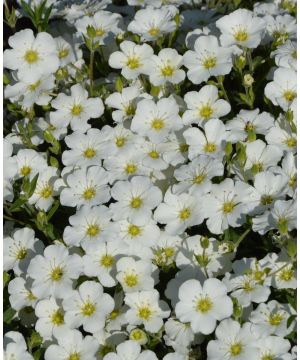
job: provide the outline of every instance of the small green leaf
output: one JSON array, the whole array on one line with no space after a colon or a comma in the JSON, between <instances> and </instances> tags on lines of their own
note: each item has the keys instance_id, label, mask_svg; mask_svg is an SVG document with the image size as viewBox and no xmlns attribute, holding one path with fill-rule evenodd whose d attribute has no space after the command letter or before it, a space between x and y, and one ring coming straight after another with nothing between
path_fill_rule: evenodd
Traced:
<instances>
[{"instance_id":1,"label":"small green leaf","mask_svg":"<svg viewBox=\"0 0 300 360\"><path fill-rule=\"evenodd\" d=\"M297 316L296 315L292 315L288 318L287 323L287 327L291 327L289 326L293 323Z\"/></svg>"},{"instance_id":2,"label":"small green leaf","mask_svg":"<svg viewBox=\"0 0 300 360\"><path fill-rule=\"evenodd\" d=\"M3 273L3 286L4 288L9 281L10 281L10 276L5 270Z\"/></svg>"},{"instance_id":3,"label":"small green leaf","mask_svg":"<svg viewBox=\"0 0 300 360\"><path fill-rule=\"evenodd\" d=\"M31 197L33 194L35 190L37 183L39 175L40 174L36 174L30 183L30 188L28 192L28 197Z\"/></svg>"},{"instance_id":4,"label":"small green leaf","mask_svg":"<svg viewBox=\"0 0 300 360\"><path fill-rule=\"evenodd\" d=\"M3 317L3 319L4 323L9 324L10 324L13 318L16 313L16 311L10 307L4 312Z\"/></svg>"}]
</instances>

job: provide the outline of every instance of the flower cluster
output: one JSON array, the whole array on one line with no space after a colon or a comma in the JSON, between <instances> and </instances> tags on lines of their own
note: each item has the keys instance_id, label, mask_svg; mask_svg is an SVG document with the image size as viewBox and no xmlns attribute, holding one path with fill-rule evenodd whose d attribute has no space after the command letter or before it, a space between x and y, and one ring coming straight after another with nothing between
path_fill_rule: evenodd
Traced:
<instances>
[{"instance_id":1,"label":"flower cluster","mask_svg":"<svg viewBox=\"0 0 300 360\"><path fill-rule=\"evenodd\" d=\"M295 308L296 269L296 0L276 0L254 3L249 1L153 0L101 1L21 0L17 10L5 5L6 23L13 29L4 52L4 219L4 358L18 360L291 360L296 359ZM19 19L25 18L32 23L32 28L19 28Z\"/></svg>"}]
</instances>

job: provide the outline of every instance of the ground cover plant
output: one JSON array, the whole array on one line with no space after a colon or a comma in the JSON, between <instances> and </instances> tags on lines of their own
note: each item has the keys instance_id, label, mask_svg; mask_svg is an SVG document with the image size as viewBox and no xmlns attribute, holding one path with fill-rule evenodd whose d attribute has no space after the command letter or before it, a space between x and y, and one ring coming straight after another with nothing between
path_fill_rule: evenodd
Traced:
<instances>
[{"instance_id":1,"label":"ground cover plant","mask_svg":"<svg viewBox=\"0 0 300 360\"><path fill-rule=\"evenodd\" d=\"M296 0L253 1L247 0L100 0L19 0L4 3L5 30L3 59L4 63L4 221L4 360L291 360L296 359L296 47Z\"/></svg>"}]
</instances>

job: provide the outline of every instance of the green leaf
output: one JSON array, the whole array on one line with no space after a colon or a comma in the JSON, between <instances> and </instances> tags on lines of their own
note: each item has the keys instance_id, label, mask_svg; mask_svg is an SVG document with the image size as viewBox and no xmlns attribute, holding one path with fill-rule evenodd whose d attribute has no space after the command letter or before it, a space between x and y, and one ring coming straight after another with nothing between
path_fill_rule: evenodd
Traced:
<instances>
[{"instance_id":1,"label":"green leaf","mask_svg":"<svg viewBox=\"0 0 300 360\"><path fill-rule=\"evenodd\" d=\"M24 205L27 201L26 197L22 196L20 196L19 199L18 199L13 203L9 209L11 212L15 212L20 210L23 204Z\"/></svg>"},{"instance_id":2,"label":"green leaf","mask_svg":"<svg viewBox=\"0 0 300 360\"><path fill-rule=\"evenodd\" d=\"M30 338L29 337L28 346L29 350L31 350L41 345L43 341L42 337L37 332L33 331Z\"/></svg>"},{"instance_id":3,"label":"green leaf","mask_svg":"<svg viewBox=\"0 0 300 360\"><path fill-rule=\"evenodd\" d=\"M297 316L296 315L292 315L288 318L287 323L287 327L291 327L289 326L293 323Z\"/></svg>"},{"instance_id":4,"label":"green leaf","mask_svg":"<svg viewBox=\"0 0 300 360\"><path fill-rule=\"evenodd\" d=\"M49 221L55 213L59 207L60 206L60 202L57 200L55 200L50 210L47 215L47 220Z\"/></svg>"},{"instance_id":5,"label":"green leaf","mask_svg":"<svg viewBox=\"0 0 300 360\"><path fill-rule=\"evenodd\" d=\"M59 168L59 163L57 159L55 157L51 156L50 157L49 161L51 166L58 168Z\"/></svg>"},{"instance_id":6,"label":"green leaf","mask_svg":"<svg viewBox=\"0 0 300 360\"><path fill-rule=\"evenodd\" d=\"M9 281L10 281L10 276L5 270L3 273L3 286L4 288Z\"/></svg>"},{"instance_id":7,"label":"green leaf","mask_svg":"<svg viewBox=\"0 0 300 360\"><path fill-rule=\"evenodd\" d=\"M119 92L122 92L123 86L122 78L120 77L118 77L116 81L115 89Z\"/></svg>"},{"instance_id":8,"label":"green leaf","mask_svg":"<svg viewBox=\"0 0 300 360\"><path fill-rule=\"evenodd\" d=\"M297 311L297 298L296 293L295 291L295 296L291 297L293 296L287 295L288 304L289 303L295 311L296 309Z\"/></svg>"},{"instance_id":9,"label":"green leaf","mask_svg":"<svg viewBox=\"0 0 300 360\"><path fill-rule=\"evenodd\" d=\"M37 183L39 175L40 174L36 174L30 183L30 188L28 192L28 198L30 198L33 194L35 190Z\"/></svg>"},{"instance_id":10,"label":"green leaf","mask_svg":"<svg viewBox=\"0 0 300 360\"><path fill-rule=\"evenodd\" d=\"M4 312L3 317L3 319L4 323L9 324L10 324L13 318L16 313L16 311L10 307Z\"/></svg>"}]
</instances>

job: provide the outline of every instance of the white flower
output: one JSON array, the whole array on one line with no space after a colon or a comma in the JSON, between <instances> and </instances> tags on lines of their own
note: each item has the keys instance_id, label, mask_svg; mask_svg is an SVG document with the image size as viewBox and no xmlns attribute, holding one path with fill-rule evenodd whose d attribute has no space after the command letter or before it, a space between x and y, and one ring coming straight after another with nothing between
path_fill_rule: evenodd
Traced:
<instances>
[{"instance_id":1,"label":"white flower","mask_svg":"<svg viewBox=\"0 0 300 360\"><path fill-rule=\"evenodd\" d=\"M13 270L15 274L19 276L22 273L26 273L30 262L36 255L42 253L44 248L43 242L36 238L33 230L27 227L21 229L17 229L10 237L4 237L3 246L3 269L6 271Z\"/></svg>"},{"instance_id":2,"label":"white flower","mask_svg":"<svg viewBox=\"0 0 300 360\"><path fill-rule=\"evenodd\" d=\"M65 323L71 328L77 328L82 326L85 331L93 333L100 331L104 328L106 317L114 310L114 301L111 296L103 292L103 287L98 283L94 281L86 281L79 286L78 290L72 292L65 296L63 303L63 307L65 311Z\"/></svg>"},{"instance_id":3,"label":"white flower","mask_svg":"<svg viewBox=\"0 0 300 360\"><path fill-rule=\"evenodd\" d=\"M245 9L239 9L227 15L222 17L221 19L217 20L216 25L221 32L220 41L223 46L239 45L243 47L250 48L256 48L260 44L266 25L264 20L258 17L254 16L253 12Z\"/></svg>"},{"instance_id":4,"label":"white flower","mask_svg":"<svg viewBox=\"0 0 300 360\"><path fill-rule=\"evenodd\" d=\"M60 200L62 205L71 206L77 206L78 208L83 205L93 206L105 203L110 199L110 195L109 188L107 184L108 180L106 171L102 167L98 166L93 166L87 168L76 170L68 176L66 180L68 187L63 189L60 195Z\"/></svg>"},{"instance_id":5,"label":"white flower","mask_svg":"<svg viewBox=\"0 0 300 360\"><path fill-rule=\"evenodd\" d=\"M28 176L30 180L32 180L36 174L42 172L46 167L47 169L47 163L43 154L31 149L20 149L16 155L14 157L15 160L17 165L17 174L16 174L18 178Z\"/></svg>"},{"instance_id":6,"label":"white flower","mask_svg":"<svg viewBox=\"0 0 300 360\"><path fill-rule=\"evenodd\" d=\"M189 192L192 194L197 194L201 195L206 193L210 191L211 187L211 179L217 176L222 176L224 171L224 167L222 163L219 159L212 159L211 157L204 155L200 155L192 160L191 162L186 165L182 165L174 170L174 176L178 182L178 183L173 186L174 193Z\"/></svg>"},{"instance_id":7,"label":"white flower","mask_svg":"<svg viewBox=\"0 0 300 360\"><path fill-rule=\"evenodd\" d=\"M176 316L184 323L189 322L193 331L197 334L199 332L206 335L212 333L215 329L217 320L221 320L230 316L233 311L233 307L231 299L227 295L227 288L217 279L211 278L204 281L202 286L198 280L192 279L187 281L182 284L179 289L179 301L176 305L175 310Z\"/></svg>"},{"instance_id":8,"label":"white flower","mask_svg":"<svg viewBox=\"0 0 300 360\"><path fill-rule=\"evenodd\" d=\"M65 150L62 155L62 161L65 166L79 166L81 167L101 164L101 160L106 157L106 147L108 142L107 139L106 134L95 128L90 128L85 135L80 131L76 131L69 135L64 138L64 140L67 145L71 150Z\"/></svg>"},{"instance_id":9,"label":"white flower","mask_svg":"<svg viewBox=\"0 0 300 360\"><path fill-rule=\"evenodd\" d=\"M56 44L51 35L45 32L39 32L35 38L32 29L26 29L18 32L9 38L8 42L12 49L5 50L3 57L4 67L14 70L18 70L17 73L20 80L27 81L31 81L33 75L34 80L37 76L49 75L55 72L59 66L59 60L56 51Z\"/></svg>"},{"instance_id":10,"label":"white flower","mask_svg":"<svg viewBox=\"0 0 300 360\"><path fill-rule=\"evenodd\" d=\"M87 122L90 118L98 118L103 114L104 110L103 101L99 98L88 98L88 93L80 84L76 84L71 87L71 94L67 95L63 93L59 93L57 97L51 102L52 107L58 111L50 112L50 121L54 126L63 124L64 126L68 126L70 124L72 130L74 131L79 130L84 132L91 127Z\"/></svg>"},{"instance_id":11,"label":"white flower","mask_svg":"<svg viewBox=\"0 0 300 360\"><path fill-rule=\"evenodd\" d=\"M244 141L250 137L254 134L267 135L270 128L274 126L274 119L270 113L264 112L260 113L258 108L254 110L241 110L233 119L226 122L226 129L229 130L228 140L235 143L239 141Z\"/></svg>"},{"instance_id":12,"label":"white flower","mask_svg":"<svg viewBox=\"0 0 300 360\"><path fill-rule=\"evenodd\" d=\"M39 175L34 192L27 202L30 204L34 204L37 209L47 211L49 210L54 200L54 196L60 195L54 185L55 181L59 178L58 169L54 167L50 166L41 171Z\"/></svg>"},{"instance_id":13,"label":"white flower","mask_svg":"<svg viewBox=\"0 0 300 360\"><path fill-rule=\"evenodd\" d=\"M24 338L22 334L18 332L12 331L8 331L4 336L3 342L4 348L4 359L7 360L32 360L34 359L32 355L27 351L27 346Z\"/></svg>"},{"instance_id":14,"label":"white flower","mask_svg":"<svg viewBox=\"0 0 300 360\"><path fill-rule=\"evenodd\" d=\"M295 196L296 190L296 177L297 173L296 164L296 157L290 152L288 152L281 162L281 168L280 166L272 167L270 170L276 174L279 174L284 176L285 177L288 184L289 189L287 193L289 196L293 197L294 194Z\"/></svg>"},{"instance_id":15,"label":"white flower","mask_svg":"<svg viewBox=\"0 0 300 360\"><path fill-rule=\"evenodd\" d=\"M278 16L268 16L264 19L266 19L266 29L272 39L274 40L275 44L280 44L284 43L287 39L296 40L297 34L297 24L295 18L289 14L276 14Z\"/></svg>"},{"instance_id":16,"label":"white flower","mask_svg":"<svg viewBox=\"0 0 300 360\"><path fill-rule=\"evenodd\" d=\"M116 350L116 354L111 352L104 356L103 360L156 360L158 359L154 352L149 350L141 350L141 346L135 341L131 340L127 340L117 346Z\"/></svg>"},{"instance_id":17,"label":"white flower","mask_svg":"<svg viewBox=\"0 0 300 360\"><path fill-rule=\"evenodd\" d=\"M8 285L9 301L11 306L14 310L19 311L26 307L30 307L34 308L38 299L36 295L31 290L32 286L32 282L29 278L25 280L23 277L16 277L10 281Z\"/></svg>"},{"instance_id":18,"label":"white flower","mask_svg":"<svg viewBox=\"0 0 300 360\"><path fill-rule=\"evenodd\" d=\"M50 95L51 92L55 86L55 77L52 75L41 75L38 73L33 73L29 79L23 79L19 81L12 85L8 84L4 91L4 96L9 99L13 102L17 102L25 109L30 109L35 103L41 106L48 105L52 98Z\"/></svg>"},{"instance_id":19,"label":"white flower","mask_svg":"<svg viewBox=\"0 0 300 360\"><path fill-rule=\"evenodd\" d=\"M140 35L143 41L153 41L162 36L166 34L171 33L176 30L176 23L173 19L177 11L175 7L164 6L159 9L154 9L150 6L145 9L139 10L135 13L134 19L130 22L127 29L132 32Z\"/></svg>"},{"instance_id":20,"label":"white flower","mask_svg":"<svg viewBox=\"0 0 300 360\"><path fill-rule=\"evenodd\" d=\"M173 84L177 84L183 81L185 77L185 71L180 69L183 63L183 57L174 49L168 48L164 48L157 55L153 55L151 58L152 61L148 72L151 83L156 86L160 86L165 84L169 82Z\"/></svg>"},{"instance_id":21,"label":"white flower","mask_svg":"<svg viewBox=\"0 0 300 360\"><path fill-rule=\"evenodd\" d=\"M52 344L46 349L45 356L45 360L55 360L59 359L64 360L94 360L99 347L99 345L97 341L94 337L90 336L83 337L82 333L77 330L71 330L65 326L61 326L54 330L54 335L57 341L57 344Z\"/></svg>"},{"instance_id":22,"label":"white flower","mask_svg":"<svg viewBox=\"0 0 300 360\"><path fill-rule=\"evenodd\" d=\"M163 266L162 267L171 265L174 261L180 244L181 244L182 240L179 236L174 236L170 235L164 231L161 231L160 236L160 237L156 239L156 243L152 247L152 249L154 256L155 263L159 266Z\"/></svg>"},{"instance_id":23,"label":"white flower","mask_svg":"<svg viewBox=\"0 0 300 360\"><path fill-rule=\"evenodd\" d=\"M294 321L288 328L287 321L291 315L291 309L290 305L286 304L282 304L275 300L271 300L271 301L267 303L263 303L259 304L257 308L253 311L251 313L249 317L249 321L256 325L256 331L264 335L275 335L284 337L288 335L292 330L295 325Z\"/></svg>"},{"instance_id":24,"label":"white flower","mask_svg":"<svg viewBox=\"0 0 300 360\"><path fill-rule=\"evenodd\" d=\"M107 44L111 42L111 38L118 34L122 32L121 26L122 18L121 14L113 13L106 11L101 10L90 16L86 16L82 17L75 22L75 26L78 32L82 33L85 37L89 37L87 31L87 27L93 27L95 31L95 36L93 40L94 42L98 42L100 45Z\"/></svg>"},{"instance_id":25,"label":"white flower","mask_svg":"<svg viewBox=\"0 0 300 360\"><path fill-rule=\"evenodd\" d=\"M154 287L154 278L151 276L156 267L152 265L150 261L143 260L139 260L135 261L132 257L123 257L118 260L116 265L117 269L117 274L116 278L122 286L125 293L130 293L143 290L152 290Z\"/></svg>"},{"instance_id":26,"label":"white flower","mask_svg":"<svg viewBox=\"0 0 300 360\"><path fill-rule=\"evenodd\" d=\"M191 82L195 84L199 84L203 82L208 80L211 76L226 75L231 71L232 65L232 50L229 48L224 48L219 46L218 39L214 36L208 35L206 36L200 36L196 41L194 47L195 51L188 50L184 55L184 64L188 69L187 76Z\"/></svg>"},{"instance_id":27,"label":"white flower","mask_svg":"<svg viewBox=\"0 0 300 360\"><path fill-rule=\"evenodd\" d=\"M57 48L57 52L60 62L60 67L63 67L71 63L75 63L77 59L83 58L82 57L82 51L79 47L79 43L77 39L70 37L68 40L72 43L70 43L65 39L61 36L57 37L55 40Z\"/></svg>"},{"instance_id":28,"label":"white flower","mask_svg":"<svg viewBox=\"0 0 300 360\"><path fill-rule=\"evenodd\" d=\"M257 231L262 235L268 231L272 229L278 229L281 234L286 234L291 231L297 227L296 221L297 219L296 202L293 200L283 201L285 200L276 200L274 203L274 207L270 210L268 210L263 214L252 219L253 225L253 231Z\"/></svg>"},{"instance_id":29,"label":"white flower","mask_svg":"<svg viewBox=\"0 0 300 360\"><path fill-rule=\"evenodd\" d=\"M268 265L264 259L259 261L254 258L244 258L240 260L236 260L233 265L234 274L227 273L222 282L225 283L232 297L236 298L242 307L248 307L252 302L259 303L266 302L271 292L269 287L271 280L267 275L266 269Z\"/></svg>"},{"instance_id":30,"label":"white flower","mask_svg":"<svg viewBox=\"0 0 300 360\"><path fill-rule=\"evenodd\" d=\"M188 348L193 341L195 336L193 331L190 326L186 324L172 318L169 318L165 324L165 329L166 335L164 335L164 340L167 346L172 346L174 350L183 353L188 353Z\"/></svg>"},{"instance_id":31,"label":"white flower","mask_svg":"<svg viewBox=\"0 0 300 360\"><path fill-rule=\"evenodd\" d=\"M226 319L221 322L218 326L216 330L216 336L217 340L212 340L208 343L207 350L207 355L209 360L240 359L255 360L259 358L259 352L257 346L257 339L253 333L250 323L245 323L242 327L238 322L231 319Z\"/></svg>"},{"instance_id":32,"label":"white flower","mask_svg":"<svg viewBox=\"0 0 300 360\"><path fill-rule=\"evenodd\" d=\"M125 304L129 306L129 310L126 313L126 317L128 322L132 325L144 325L146 331L153 333L158 332L163 325L163 319L169 316L170 312L167 304L163 301L159 301L159 293L156 289L149 291L143 291L132 293L126 293L124 301L125 301Z\"/></svg>"},{"instance_id":33,"label":"white flower","mask_svg":"<svg viewBox=\"0 0 300 360\"><path fill-rule=\"evenodd\" d=\"M74 246L84 245L90 243L102 243L105 241L112 240L114 237L114 232L112 228L112 223L110 222L112 215L111 211L105 206L97 206L91 207L84 205L73 215L69 219L70 226L65 227L63 234L63 238L66 244Z\"/></svg>"},{"instance_id":34,"label":"white flower","mask_svg":"<svg viewBox=\"0 0 300 360\"><path fill-rule=\"evenodd\" d=\"M260 358L263 359L268 357L277 359L276 358L280 359L281 358L283 359L290 349L291 346L289 341L278 336L269 336L261 338L257 341L257 347L259 348L260 354Z\"/></svg>"},{"instance_id":35,"label":"white flower","mask_svg":"<svg viewBox=\"0 0 300 360\"><path fill-rule=\"evenodd\" d=\"M275 166L280 160L282 156L282 150L278 146L272 145L267 145L261 140L259 139L246 144L246 155L247 159L243 169L247 170L251 170L255 175L255 173L267 170L272 166Z\"/></svg>"},{"instance_id":36,"label":"white flower","mask_svg":"<svg viewBox=\"0 0 300 360\"><path fill-rule=\"evenodd\" d=\"M162 224L166 224L166 230L169 234L173 235L177 235L183 233L185 229L192 226L201 224L203 221L203 213L201 205L196 197L189 194L184 193L180 194L174 194L169 190L165 193L164 202L159 205L155 211L154 216L155 220Z\"/></svg>"},{"instance_id":37,"label":"white flower","mask_svg":"<svg viewBox=\"0 0 300 360\"><path fill-rule=\"evenodd\" d=\"M275 70L274 74L273 81L268 83L265 88L265 94L267 98L271 100L273 104L281 107L285 112L289 109L293 101L297 95L296 72L293 70L280 67Z\"/></svg>"},{"instance_id":38,"label":"white flower","mask_svg":"<svg viewBox=\"0 0 300 360\"><path fill-rule=\"evenodd\" d=\"M112 117L115 122L120 123L124 121L133 117L135 113L137 104L142 98L141 90L136 86L132 86L123 88L121 92L115 92L109 95L105 100L105 104L114 109L117 109L112 112Z\"/></svg>"},{"instance_id":39,"label":"white flower","mask_svg":"<svg viewBox=\"0 0 300 360\"><path fill-rule=\"evenodd\" d=\"M217 86L212 85L205 85L198 92L194 91L186 93L183 100L187 103L188 110L185 111L182 118L184 124L189 125L195 123L202 127L209 120L213 118L218 118L222 117L226 115L230 112L231 108L230 104L226 101L222 99L219 99Z\"/></svg>"},{"instance_id":40,"label":"white flower","mask_svg":"<svg viewBox=\"0 0 300 360\"><path fill-rule=\"evenodd\" d=\"M191 127L184 131L183 135L186 140L186 142L189 146L188 151L189 159L192 160L199 155L205 155L209 156L213 158L222 158L224 155L224 149L227 135L224 123L218 119L213 119L204 124L204 133L199 129L195 127Z\"/></svg>"},{"instance_id":41,"label":"white flower","mask_svg":"<svg viewBox=\"0 0 300 360\"><path fill-rule=\"evenodd\" d=\"M61 306L61 301L59 302L53 297L48 298L50 299L45 299L38 302L35 308L35 313L38 318L36 323L35 328L43 338L43 340L52 340L54 328L60 326L64 324L64 312Z\"/></svg>"},{"instance_id":42,"label":"white flower","mask_svg":"<svg viewBox=\"0 0 300 360\"><path fill-rule=\"evenodd\" d=\"M133 42L125 40L120 45L121 51L116 51L111 54L109 58L109 63L110 67L117 69L122 69L121 73L126 79L130 80L134 80L148 68L150 59L153 54L153 48L147 44L138 45Z\"/></svg>"},{"instance_id":43,"label":"white flower","mask_svg":"<svg viewBox=\"0 0 300 360\"><path fill-rule=\"evenodd\" d=\"M152 210L160 204L162 199L161 190L153 185L151 181L148 177L140 176L135 176L129 181L119 181L115 183L111 191L111 196L118 202L110 204L110 208L112 211L114 220L127 219L130 221L134 221L139 218L143 221L150 219L152 214Z\"/></svg>"},{"instance_id":44,"label":"white flower","mask_svg":"<svg viewBox=\"0 0 300 360\"><path fill-rule=\"evenodd\" d=\"M161 142L168 136L171 131L179 130L182 126L182 122L180 117L178 114L179 108L173 97L160 99L156 104L153 100L147 99L143 100L138 103L135 115L132 120L131 126L131 130L143 136L147 136L152 142L157 143Z\"/></svg>"},{"instance_id":45,"label":"white flower","mask_svg":"<svg viewBox=\"0 0 300 360\"><path fill-rule=\"evenodd\" d=\"M275 57L275 62L278 67L291 68L296 71L297 69L297 47L296 42L295 42L288 40L282 45L277 47L277 49L271 53L271 57Z\"/></svg>"},{"instance_id":46,"label":"white flower","mask_svg":"<svg viewBox=\"0 0 300 360\"><path fill-rule=\"evenodd\" d=\"M49 245L44 252L44 256L40 255L35 256L31 261L28 268L28 274L33 280L32 292L40 298L45 298L51 295L62 299L66 294L66 292L72 289L73 279L78 279L78 278L82 271L82 262L80 256L76 254L70 255L67 249L62 245Z\"/></svg>"},{"instance_id":47,"label":"white flower","mask_svg":"<svg viewBox=\"0 0 300 360\"><path fill-rule=\"evenodd\" d=\"M121 258L121 255L127 253L126 245L119 240L115 240L104 243L92 242L94 243L88 243L84 245L84 248L86 255L83 256L83 271L86 276L93 277L97 277L99 281L103 286L108 287L112 287L116 285L116 280L115 280L117 272L116 267L116 263L119 258Z\"/></svg>"},{"instance_id":48,"label":"white flower","mask_svg":"<svg viewBox=\"0 0 300 360\"><path fill-rule=\"evenodd\" d=\"M265 138L268 144L276 146L283 151L287 152L291 152L295 153L297 150L297 136L296 131L293 131L291 126L284 117L280 117L273 127L269 129L269 131Z\"/></svg>"}]
</instances>

